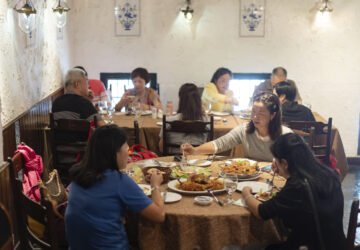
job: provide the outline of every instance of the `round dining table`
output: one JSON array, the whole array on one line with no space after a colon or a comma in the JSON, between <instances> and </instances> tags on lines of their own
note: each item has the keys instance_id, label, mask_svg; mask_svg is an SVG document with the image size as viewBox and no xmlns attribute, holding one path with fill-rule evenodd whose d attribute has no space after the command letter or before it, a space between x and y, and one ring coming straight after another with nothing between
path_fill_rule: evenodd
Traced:
<instances>
[{"instance_id":1,"label":"round dining table","mask_svg":"<svg viewBox=\"0 0 360 250\"><path fill-rule=\"evenodd\" d=\"M274 243L283 240L282 231L276 221L271 220L263 221L253 216L247 208L238 206L231 204L225 204L221 206L214 200L210 205L202 206L195 204L194 199L195 195L188 195L182 194L182 199L177 202L165 204L166 220L162 223L154 223L142 217L139 218L135 236L130 237L137 237L137 242L140 249L173 249L210 249L221 249L227 245L242 245L248 243ZM220 169L219 164L224 163L222 159L215 158L209 167L212 176L218 176ZM273 176L269 173L261 172L260 177L254 181L265 182ZM282 187L285 183L285 179L275 175L274 182L275 186ZM157 158L158 161L172 162L175 157L170 156ZM228 196L226 192L215 194L221 202ZM233 195L234 201L242 198L241 193L237 190ZM127 168L132 168L136 165L141 166L141 162L129 163ZM189 156L189 159L203 159L208 156ZM258 162L259 166L262 167L271 164L270 162ZM160 189L163 191L168 188L167 184L163 184ZM168 192L175 192L169 189Z\"/></svg>"}]
</instances>

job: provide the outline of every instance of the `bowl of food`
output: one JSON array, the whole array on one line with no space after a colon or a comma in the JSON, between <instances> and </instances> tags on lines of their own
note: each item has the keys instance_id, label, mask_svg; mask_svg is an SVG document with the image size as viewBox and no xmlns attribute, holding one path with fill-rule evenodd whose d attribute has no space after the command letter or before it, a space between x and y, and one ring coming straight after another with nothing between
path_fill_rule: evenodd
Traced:
<instances>
[{"instance_id":1,"label":"bowl of food","mask_svg":"<svg viewBox=\"0 0 360 250\"><path fill-rule=\"evenodd\" d=\"M231 161L226 162L226 166L223 167L221 171L222 174L233 174L238 176L238 179L245 179L252 178L256 177L260 175L260 170L258 166L258 162L249 159L245 159L239 158L241 159L235 159Z\"/></svg>"},{"instance_id":2,"label":"bowl of food","mask_svg":"<svg viewBox=\"0 0 360 250\"><path fill-rule=\"evenodd\" d=\"M148 182L150 182L151 176L153 173L153 172L160 171L160 172L163 176L163 182L161 183L165 183L169 182L171 172L172 172L171 168L167 167L151 166L147 166L149 167L144 167L142 170L145 177L145 180Z\"/></svg>"}]
</instances>

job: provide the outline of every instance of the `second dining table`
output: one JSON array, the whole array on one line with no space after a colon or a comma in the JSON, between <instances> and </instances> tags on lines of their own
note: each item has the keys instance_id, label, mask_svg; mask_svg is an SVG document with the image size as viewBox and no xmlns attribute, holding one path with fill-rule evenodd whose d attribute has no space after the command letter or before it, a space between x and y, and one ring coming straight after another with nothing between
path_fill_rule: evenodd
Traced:
<instances>
[{"instance_id":1,"label":"second dining table","mask_svg":"<svg viewBox=\"0 0 360 250\"><path fill-rule=\"evenodd\" d=\"M145 115L138 118L139 126L139 143L148 149L160 155L161 155L159 147L159 136L161 128L162 119L153 119L151 115ZM337 161L337 167L340 171L341 180L343 180L348 170L348 166L344 148L338 129L334 125L332 128L331 148L331 152ZM237 126L248 122L249 120L237 115L229 115L225 116L221 116L216 120L214 120L214 139L221 137ZM124 127L133 128L135 119L134 115L128 115L123 112L117 112L112 116L112 121L120 127ZM222 155L226 155L234 157L242 157L244 156L241 144L229 151L222 153ZM316 121L327 122L322 116L313 111Z\"/></svg>"}]
</instances>

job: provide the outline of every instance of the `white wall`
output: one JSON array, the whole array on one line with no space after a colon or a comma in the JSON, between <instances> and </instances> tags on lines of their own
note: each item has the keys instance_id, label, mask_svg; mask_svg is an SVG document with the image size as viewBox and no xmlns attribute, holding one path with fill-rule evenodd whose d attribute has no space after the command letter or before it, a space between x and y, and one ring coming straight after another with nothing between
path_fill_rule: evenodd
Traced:
<instances>
[{"instance_id":1,"label":"white wall","mask_svg":"<svg viewBox=\"0 0 360 250\"><path fill-rule=\"evenodd\" d=\"M34 45L27 48L26 39L26 35L19 28L17 24L17 14L13 9L12 1L0 0L0 21L0 40L0 97L2 105L1 116L1 123L5 125L38 102L62 86L63 72L69 68L69 45L67 39L67 32L65 28L64 32L64 36L63 40L57 40L57 32L54 15L51 8L55 5L55 0L46 0L48 1L37 0L33 1L36 5L38 21L37 24L36 39Z\"/></svg>"},{"instance_id":2,"label":"white wall","mask_svg":"<svg viewBox=\"0 0 360 250\"><path fill-rule=\"evenodd\" d=\"M179 9L184 6L185 1L141 0L141 37L114 37L113 0L78 0L73 2L71 19L74 48L74 64L84 65L88 70L91 77L98 78L100 72L129 72L136 67L141 66L145 67L151 72L156 72L160 83L162 101L177 100L177 92L180 85L185 82L194 82L200 85L206 84L215 70L220 66L228 67L234 72L271 72L272 68L281 65L288 69L290 78L296 81L304 101L312 104L313 109L326 118L332 115L334 124L339 128L348 156L356 155L360 103L359 99L360 89L360 54L358 46L360 42L360 34L358 13L360 12L360 0L333 0L334 9L328 22L321 25L316 20L317 12L314 0L267 0L265 38L239 38L239 0L192 0L195 12L193 23L187 23L179 14Z\"/></svg>"}]
</instances>

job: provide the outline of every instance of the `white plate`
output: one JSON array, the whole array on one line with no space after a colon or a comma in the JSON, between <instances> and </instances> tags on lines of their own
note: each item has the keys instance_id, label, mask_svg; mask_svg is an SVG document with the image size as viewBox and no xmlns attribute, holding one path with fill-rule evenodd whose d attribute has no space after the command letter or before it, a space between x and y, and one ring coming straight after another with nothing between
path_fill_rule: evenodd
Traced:
<instances>
[{"instance_id":1,"label":"white plate","mask_svg":"<svg viewBox=\"0 0 360 250\"><path fill-rule=\"evenodd\" d=\"M156 162L152 159L147 159L149 160L144 160L137 163L139 165L144 168L147 167L154 167L158 166L157 162ZM176 165L176 163L174 162L167 162L159 161L159 162L162 168L163 167L175 167Z\"/></svg>"},{"instance_id":2,"label":"white plate","mask_svg":"<svg viewBox=\"0 0 360 250\"><path fill-rule=\"evenodd\" d=\"M175 187L175 186L178 182L178 180L173 180L168 183L168 188L174 191L185 194L194 194L198 195L205 194L210 194L206 191L187 191L181 190ZM224 187L223 189L217 190L213 190L214 193L218 193L226 191ZM186 179L182 178L181 181L186 181ZM223 179L218 179L221 180Z\"/></svg>"},{"instance_id":3,"label":"white plate","mask_svg":"<svg viewBox=\"0 0 360 250\"><path fill-rule=\"evenodd\" d=\"M205 160L201 159L191 159L193 160L189 160L186 162L190 165L196 166L199 167L204 167L209 166L213 163L212 162L204 159Z\"/></svg>"},{"instance_id":4,"label":"white plate","mask_svg":"<svg viewBox=\"0 0 360 250\"><path fill-rule=\"evenodd\" d=\"M162 126L163 122L156 122L156 125L161 126Z\"/></svg>"},{"instance_id":5,"label":"white plate","mask_svg":"<svg viewBox=\"0 0 360 250\"><path fill-rule=\"evenodd\" d=\"M101 115L106 115L107 113L107 111L105 110L100 110L98 113Z\"/></svg>"},{"instance_id":6,"label":"white plate","mask_svg":"<svg viewBox=\"0 0 360 250\"><path fill-rule=\"evenodd\" d=\"M212 114L216 116L227 116L231 114L228 112L223 112L215 111L211 111L211 115Z\"/></svg>"},{"instance_id":7,"label":"white plate","mask_svg":"<svg viewBox=\"0 0 360 250\"><path fill-rule=\"evenodd\" d=\"M145 195L150 196L151 194L151 186L147 184L138 184L138 186L142 189L145 194Z\"/></svg>"},{"instance_id":8,"label":"white plate","mask_svg":"<svg viewBox=\"0 0 360 250\"><path fill-rule=\"evenodd\" d=\"M255 193L261 192L265 192L269 191L270 187L269 184L262 182L244 181L246 182L239 182L237 186L237 190L240 191L242 191L243 187L248 186L252 188L252 192Z\"/></svg>"},{"instance_id":9,"label":"white plate","mask_svg":"<svg viewBox=\"0 0 360 250\"><path fill-rule=\"evenodd\" d=\"M218 116L214 116L214 120L217 121L221 120L222 118Z\"/></svg>"},{"instance_id":10,"label":"white plate","mask_svg":"<svg viewBox=\"0 0 360 250\"><path fill-rule=\"evenodd\" d=\"M209 168L205 168L193 166L188 166L186 167L182 167L181 170L182 171L186 174L196 173L197 174L211 175L211 171L212 172Z\"/></svg>"},{"instance_id":11,"label":"white plate","mask_svg":"<svg viewBox=\"0 0 360 250\"><path fill-rule=\"evenodd\" d=\"M141 114L142 116L147 115L152 115L152 111L150 110L145 110L141 112Z\"/></svg>"},{"instance_id":12,"label":"white plate","mask_svg":"<svg viewBox=\"0 0 360 250\"><path fill-rule=\"evenodd\" d=\"M171 203L179 201L183 198L182 197L180 194L172 192L167 192L165 203ZM165 192L161 192L161 196L163 197L164 193Z\"/></svg>"}]
</instances>

